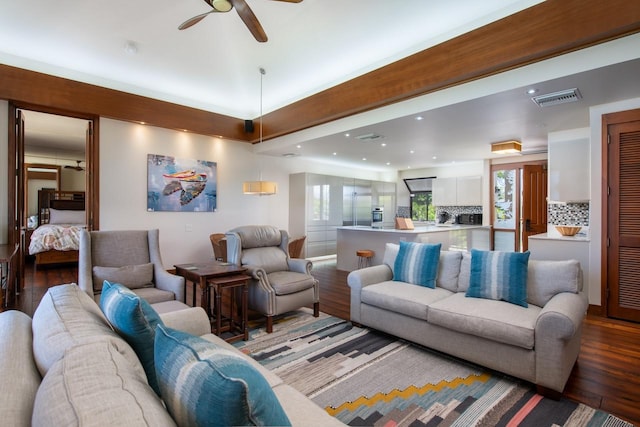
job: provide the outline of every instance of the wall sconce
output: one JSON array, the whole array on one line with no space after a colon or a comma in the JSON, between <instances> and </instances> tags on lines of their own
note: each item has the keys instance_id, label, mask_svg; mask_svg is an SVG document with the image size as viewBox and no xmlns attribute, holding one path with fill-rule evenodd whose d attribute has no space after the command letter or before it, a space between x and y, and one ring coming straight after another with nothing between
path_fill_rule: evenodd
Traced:
<instances>
[{"instance_id":1,"label":"wall sconce","mask_svg":"<svg viewBox=\"0 0 640 427\"><path fill-rule=\"evenodd\" d=\"M515 154L521 152L521 142L514 140L509 140L511 141L506 141L494 143L491 144L491 152L495 154Z\"/></svg>"}]
</instances>

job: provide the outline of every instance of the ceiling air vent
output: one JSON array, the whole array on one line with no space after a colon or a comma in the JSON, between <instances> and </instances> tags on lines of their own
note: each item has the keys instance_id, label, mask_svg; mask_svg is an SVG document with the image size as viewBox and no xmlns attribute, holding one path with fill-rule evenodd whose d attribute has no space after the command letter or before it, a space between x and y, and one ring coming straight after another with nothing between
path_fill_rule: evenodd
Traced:
<instances>
[{"instance_id":1,"label":"ceiling air vent","mask_svg":"<svg viewBox=\"0 0 640 427\"><path fill-rule=\"evenodd\" d=\"M582 98L581 94L577 88L573 88L548 94L536 96L531 98L538 106L543 107L557 105L566 103L575 102Z\"/></svg>"},{"instance_id":2,"label":"ceiling air vent","mask_svg":"<svg viewBox=\"0 0 640 427\"><path fill-rule=\"evenodd\" d=\"M366 142L374 141L385 138L384 137L384 136L378 134L372 133L368 133L370 134L365 134L354 137L364 142Z\"/></svg>"}]
</instances>

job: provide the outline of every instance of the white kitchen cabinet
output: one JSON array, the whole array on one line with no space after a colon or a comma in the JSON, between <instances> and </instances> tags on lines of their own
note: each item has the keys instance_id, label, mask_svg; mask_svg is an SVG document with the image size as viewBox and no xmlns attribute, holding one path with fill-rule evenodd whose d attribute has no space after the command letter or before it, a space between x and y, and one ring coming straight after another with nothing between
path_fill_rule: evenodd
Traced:
<instances>
[{"instance_id":1,"label":"white kitchen cabinet","mask_svg":"<svg viewBox=\"0 0 640 427\"><path fill-rule=\"evenodd\" d=\"M548 170L549 200L552 202L584 202L590 200L590 148L589 139L584 138L575 140L549 142L548 149Z\"/></svg>"},{"instance_id":2,"label":"white kitchen cabinet","mask_svg":"<svg viewBox=\"0 0 640 427\"><path fill-rule=\"evenodd\" d=\"M432 204L435 206L455 206L457 201L456 190L457 192L457 180L454 176L453 178L437 178L432 181Z\"/></svg>"},{"instance_id":3,"label":"white kitchen cabinet","mask_svg":"<svg viewBox=\"0 0 640 427\"><path fill-rule=\"evenodd\" d=\"M468 177L436 178L432 183L432 202L434 206L482 206L482 176L470 176Z\"/></svg>"}]
</instances>

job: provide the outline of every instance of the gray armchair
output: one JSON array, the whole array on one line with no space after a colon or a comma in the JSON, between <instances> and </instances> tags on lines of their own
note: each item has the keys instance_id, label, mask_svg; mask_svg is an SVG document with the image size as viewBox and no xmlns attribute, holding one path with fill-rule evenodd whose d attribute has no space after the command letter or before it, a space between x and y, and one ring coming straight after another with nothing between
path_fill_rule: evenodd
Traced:
<instances>
[{"instance_id":1,"label":"gray armchair","mask_svg":"<svg viewBox=\"0 0 640 427\"><path fill-rule=\"evenodd\" d=\"M78 283L79 287L97 301L99 301L103 282L107 280L119 283L130 288L137 294L152 304L173 300L184 301L185 284L184 278L169 273L164 269L159 250L159 230L105 231L90 231L83 230L80 236L78 274Z\"/></svg>"},{"instance_id":2,"label":"gray armchair","mask_svg":"<svg viewBox=\"0 0 640 427\"><path fill-rule=\"evenodd\" d=\"M273 317L305 306L313 305L314 316L319 317L319 282L311 275L312 263L304 259L291 259L288 254L288 233L274 226L244 226L233 229L226 233L228 262L247 267L247 272L252 278L249 285L249 307L267 316L267 332L271 333L273 329Z\"/></svg>"}]
</instances>

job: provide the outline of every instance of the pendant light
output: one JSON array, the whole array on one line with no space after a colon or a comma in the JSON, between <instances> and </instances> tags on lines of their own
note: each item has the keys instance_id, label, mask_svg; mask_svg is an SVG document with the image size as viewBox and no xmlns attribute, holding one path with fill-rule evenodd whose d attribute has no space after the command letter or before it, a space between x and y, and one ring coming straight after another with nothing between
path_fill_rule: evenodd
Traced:
<instances>
[{"instance_id":1,"label":"pendant light","mask_svg":"<svg viewBox=\"0 0 640 427\"><path fill-rule=\"evenodd\" d=\"M262 181L262 172L260 168L260 175L258 181L245 181L243 184L243 193L249 195L271 195L276 194L277 188L276 183L272 181ZM262 144L263 134L263 78L265 74L265 71L263 67L259 68L260 74L260 111L259 134L259 144Z\"/></svg>"}]
</instances>

